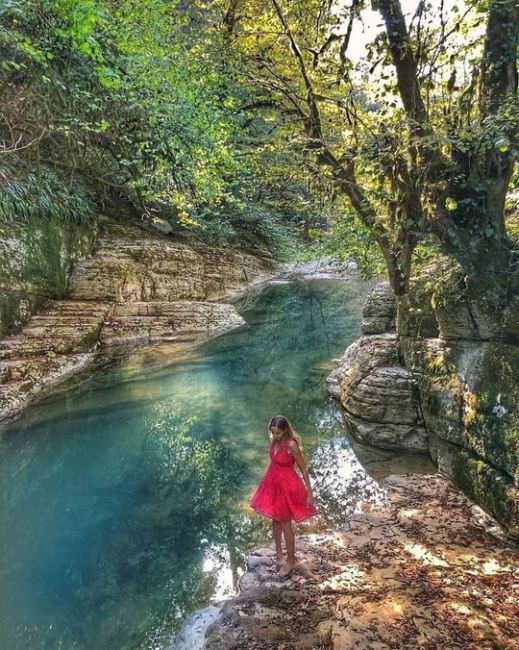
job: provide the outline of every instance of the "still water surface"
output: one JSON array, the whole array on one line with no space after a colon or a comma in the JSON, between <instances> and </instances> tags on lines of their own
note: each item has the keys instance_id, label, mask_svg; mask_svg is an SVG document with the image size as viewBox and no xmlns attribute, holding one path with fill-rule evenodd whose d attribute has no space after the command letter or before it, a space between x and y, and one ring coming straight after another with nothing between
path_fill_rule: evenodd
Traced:
<instances>
[{"instance_id":1,"label":"still water surface","mask_svg":"<svg viewBox=\"0 0 519 650\"><path fill-rule=\"evenodd\" d=\"M352 446L343 433L337 408L326 396L324 380L331 368L330 361L357 337L365 287L359 282L330 280L271 285L257 295L249 294L239 306L248 326L207 343L166 367L139 367L137 351L117 366L94 375L89 381L57 398L38 405L10 427L0 441L0 647L12 650L44 649L123 650L164 647L187 614L217 598L232 594L249 550L267 541L269 523L251 512L246 504L268 463L266 425L271 415L282 413L291 419L302 435L320 516L297 527L301 533L336 527L364 500L383 500L384 492L377 480L392 457L388 454Z\"/></svg>"}]
</instances>

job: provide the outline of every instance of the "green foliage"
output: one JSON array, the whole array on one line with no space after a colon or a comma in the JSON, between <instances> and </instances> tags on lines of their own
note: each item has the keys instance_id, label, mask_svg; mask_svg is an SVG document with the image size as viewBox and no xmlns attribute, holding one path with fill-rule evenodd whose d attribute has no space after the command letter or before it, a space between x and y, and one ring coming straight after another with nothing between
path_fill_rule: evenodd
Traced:
<instances>
[{"instance_id":1,"label":"green foliage","mask_svg":"<svg viewBox=\"0 0 519 650\"><path fill-rule=\"evenodd\" d=\"M325 228L315 228L309 232L314 243L312 247L312 257L333 256L346 261L352 260L357 263L361 278L370 279L386 272L385 264L381 253L368 230L357 223L350 209L343 206L343 210L337 210L337 216L329 218Z\"/></svg>"},{"instance_id":2,"label":"green foliage","mask_svg":"<svg viewBox=\"0 0 519 650\"><path fill-rule=\"evenodd\" d=\"M1 79L7 91L0 131L6 150L4 158L12 185L11 196L24 179L40 176L42 160L93 191L102 205L123 194L139 212L167 217L177 230L223 243L242 243L248 247L278 252L289 245L299 205L292 207L289 195L294 187L306 182L303 174L286 184L285 178L294 168L294 161L276 150L268 122L238 107L249 102L248 91L237 79L238 70L226 45L226 33L222 22L224 6L154 0L144 3L133 0L115 1L29 0L25 2L5 2L0 17L0 45L6 54ZM23 216L40 214L42 205L28 206L35 193L28 193L18 205ZM11 217L15 207L5 196Z\"/></svg>"},{"instance_id":3,"label":"green foliage","mask_svg":"<svg viewBox=\"0 0 519 650\"><path fill-rule=\"evenodd\" d=\"M274 255L279 259L283 259L289 256L297 236L297 231L294 225L287 223L285 216L259 203L251 202L242 206L238 206L234 203L226 205L218 211L213 210L202 218L200 227L196 231L196 236L203 241L221 246L240 246L253 252L261 252Z\"/></svg>"},{"instance_id":4,"label":"green foliage","mask_svg":"<svg viewBox=\"0 0 519 650\"><path fill-rule=\"evenodd\" d=\"M406 293L415 249L433 234L444 250L458 260L467 272L476 276L483 266L478 262L483 255L490 265L505 267L510 243L503 232L501 200L517 151L519 105L508 85L505 92L499 71L508 64L506 47L517 42L517 34L510 28L508 37L495 42L487 36L492 13L501 15L504 27L513 3L470 3L466 9L422 2L414 14L406 14L404 34L389 24L395 18L389 7L400 2L377 2L373 8L381 13L383 31L372 36L359 57L355 38L368 3L325 4L311 0L295 3L279 0L268 3L252 0L234 26L234 48L240 53L252 90L265 104L276 103L279 109L268 117L288 132L287 140L300 146L314 175L336 183L337 190L349 198L361 227L354 225L352 231L364 232L381 248L395 291ZM410 54L407 62L394 53L405 47ZM502 52L500 66L489 63ZM314 231L322 240L328 236ZM347 26L353 26L351 40ZM343 230L341 219L334 222Z\"/></svg>"},{"instance_id":5,"label":"green foliage","mask_svg":"<svg viewBox=\"0 0 519 650\"><path fill-rule=\"evenodd\" d=\"M77 223L85 223L94 217L96 207L94 197L75 179L68 183L58 174L42 167L38 175L31 173L27 174L24 179L9 180L8 173L0 168L0 178L2 182L2 190L0 194L0 221L8 222L17 219L31 220L41 218L45 219L56 218L71 221Z\"/></svg>"},{"instance_id":6,"label":"green foliage","mask_svg":"<svg viewBox=\"0 0 519 650\"><path fill-rule=\"evenodd\" d=\"M517 102L510 96L490 115L481 114L477 98L484 40L484 22L493 4L468 3L469 12L446 11L426 2L410 23L408 46L417 58L425 127L418 128L402 105L389 44L391 33L374 35L360 59L337 35L336 28L363 17L367 2L337 7L310 0L298 3L250 1L245 12L241 3L155 0L143 3L136 0L4 0L0 10L0 46L4 55L0 76L5 93L0 130L10 182L21 183L45 164L93 190L102 206L124 196L139 213L167 217L178 231L188 231L201 238L287 254L296 232L318 249L356 258L366 273L379 271L381 258L368 241L376 241L392 274L408 274L414 249L433 232L453 255L463 249L487 251L503 231L491 201L497 180L514 161L519 120ZM337 194L351 195L352 182L359 191L354 211L343 201L332 215ZM360 227L350 220L360 214ZM32 211L20 203L23 215Z\"/></svg>"},{"instance_id":7,"label":"green foliage","mask_svg":"<svg viewBox=\"0 0 519 650\"><path fill-rule=\"evenodd\" d=\"M46 0L42 5L47 11L52 12L61 19L62 25L55 27L55 34L64 40L70 39L72 46L83 54L99 63L103 63L104 57L103 48L97 36L100 30L107 25L108 17L106 9L99 3L92 0L82 0L78 2L74 0Z\"/></svg>"}]
</instances>

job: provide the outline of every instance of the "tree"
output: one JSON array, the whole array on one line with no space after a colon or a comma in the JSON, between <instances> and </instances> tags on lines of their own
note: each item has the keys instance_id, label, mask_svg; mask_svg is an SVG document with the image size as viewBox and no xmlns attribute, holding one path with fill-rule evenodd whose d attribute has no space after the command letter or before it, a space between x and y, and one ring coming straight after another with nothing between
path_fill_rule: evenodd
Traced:
<instances>
[{"instance_id":1,"label":"tree","mask_svg":"<svg viewBox=\"0 0 519 650\"><path fill-rule=\"evenodd\" d=\"M154 0L148 2L101 0L10 0L0 7L0 46L3 56L0 80L4 100L0 117L0 219L59 217L78 221L93 217L101 208L117 214L157 215L170 220L176 232L196 235L216 244L231 244L279 253L293 238L294 227L307 213L305 178L286 150L277 149L269 135L270 125L259 115L250 116L250 99L235 77L235 63L228 47L233 22L232 11L223 12L219 2Z\"/></svg>"},{"instance_id":2,"label":"tree","mask_svg":"<svg viewBox=\"0 0 519 650\"><path fill-rule=\"evenodd\" d=\"M241 8L234 3L234 45L242 52L247 79L264 99L276 97L282 119L295 125L303 135L301 143L310 164L313 159L348 198L362 224L367 228L382 251L394 291L401 296L408 291L413 253L419 241L432 233L446 254L458 261L474 293L493 292L503 300L511 289L513 248L505 228L505 199L516 157L518 117L516 66L519 26L519 10L514 0L490 0L467 5L462 12L446 17L442 8L436 11L427 3L422 1L408 26L399 0L378 0L376 5L384 24L384 32L377 35L367 47L366 56L356 63L349 53L352 29L367 8L364 0L352 0L349 8L319 0L292 2L270 0L268 12L263 2L249 2Z\"/></svg>"}]
</instances>

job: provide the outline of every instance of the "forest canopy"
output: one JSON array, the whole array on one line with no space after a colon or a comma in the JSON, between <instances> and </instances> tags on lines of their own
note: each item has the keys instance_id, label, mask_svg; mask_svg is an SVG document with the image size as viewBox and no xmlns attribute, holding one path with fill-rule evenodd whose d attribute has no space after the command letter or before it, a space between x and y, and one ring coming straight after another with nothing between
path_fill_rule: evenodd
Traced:
<instances>
[{"instance_id":1,"label":"forest canopy","mask_svg":"<svg viewBox=\"0 0 519 650\"><path fill-rule=\"evenodd\" d=\"M56 202L43 199L59 194L70 218L83 218L100 206L124 205L139 214L155 214L169 220L178 231L191 227L226 241L260 242L271 250L297 227L304 238L317 240L324 250L355 256L373 269L382 262L398 295L408 292L413 260L434 257L439 252L454 260L470 283L503 296L514 290L517 265L517 222L513 195L518 126L517 77L518 8L512 0L449 2L288 0L134 1L4 0L1 11L2 83L3 96L0 217L11 218L21 209L26 218L55 208Z\"/></svg>"},{"instance_id":2,"label":"forest canopy","mask_svg":"<svg viewBox=\"0 0 519 650\"><path fill-rule=\"evenodd\" d=\"M220 7L205 7L161 0L146 2L32 1L2 3L0 38L3 57L0 173L3 189L0 204L1 219L40 217L56 213L77 220L89 218L99 208L161 216L171 221L177 230L193 229L215 242L232 240L273 250L308 209L309 197L304 173L287 161L290 154L271 145L268 126L261 117L254 119L239 107L249 101L224 55L225 38Z\"/></svg>"}]
</instances>

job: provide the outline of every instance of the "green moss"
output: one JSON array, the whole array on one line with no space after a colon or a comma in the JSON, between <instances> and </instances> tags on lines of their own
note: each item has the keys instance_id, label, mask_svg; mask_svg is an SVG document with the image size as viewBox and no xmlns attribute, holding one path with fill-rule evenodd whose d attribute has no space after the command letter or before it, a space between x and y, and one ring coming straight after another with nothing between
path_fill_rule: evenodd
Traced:
<instances>
[{"instance_id":1,"label":"green moss","mask_svg":"<svg viewBox=\"0 0 519 650\"><path fill-rule=\"evenodd\" d=\"M506 473L518 487L519 464L519 347L498 342L472 343L451 341L445 344L445 348L431 350L417 342L418 349L413 356L407 354L406 358L419 368L420 376L419 385L422 406L426 422L434 419L438 424L433 432L445 439L453 439L446 431L455 419L457 433L455 437L456 443L470 450L489 463Z\"/></svg>"},{"instance_id":2,"label":"green moss","mask_svg":"<svg viewBox=\"0 0 519 650\"><path fill-rule=\"evenodd\" d=\"M55 218L47 219L15 220L8 223L0 221L0 336L14 332L24 325L30 316L50 298L60 298L64 296L66 289L67 274L73 262L90 254L95 240L96 225L94 221L79 224Z\"/></svg>"},{"instance_id":3,"label":"green moss","mask_svg":"<svg viewBox=\"0 0 519 650\"><path fill-rule=\"evenodd\" d=\"M457 449L452 465L453 477L460 488L470 497L495 516L506 528L512 536L519 537L519 514L518 510L519 496L519 491L505 476L483 461L474 457L467 450Z\"/></svg>"},{"instance_id":4,"label":"green moss","mask_svg":"<svg viewBox=\"0 0 519 650\"><path fill-rule=\"evenodd\" d=\"M466 432L467 439L477 451L495 465L502 468L515 480L515 485L519 486L519 346L495 343L490 343L482 360L477 384L473 387L476 398L473 419L467 423Z\"/></svg>"},{"instance_id":5,"label":"green moss","mask_svg":"<svg viewBox=\"0 0 519 650\"><path fill-rule=\"evenodd\" d=\"M509 529L519 535L518 517L519 489L519 345L495 339L502 331L500 322L503 311L488 292L480 291L476 299L456 263L448 263L440 258L427 272L419 269L411 285L409 296L400 300L398 328L400 343L406 367L412 370L418 382L422 410L427 428L438 441L438 458L440 463L451 467L456 481L464 491L481 504ZM519 309L512 298L503 314L508 320L508 331L515 331ZM433 331L433 318L440 325L443 341L438 340L438 333ZM494 339L483 341L479 337Z\"/></svg>"},{"instance_id":6,"label":"green moss","mask_svg":"<svg viewBox=\"0 0 519 650\"><path fill-rule=\"evenodd\" d=\"M423 277L413 279L408 294L400 298L398 303L397 330L399 334L419 338L438 336L438 326L431 302L433 295L433 283Z\"/></svg>"}]
</instances>

